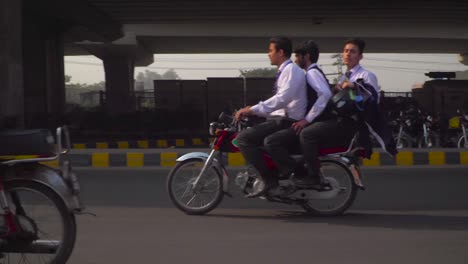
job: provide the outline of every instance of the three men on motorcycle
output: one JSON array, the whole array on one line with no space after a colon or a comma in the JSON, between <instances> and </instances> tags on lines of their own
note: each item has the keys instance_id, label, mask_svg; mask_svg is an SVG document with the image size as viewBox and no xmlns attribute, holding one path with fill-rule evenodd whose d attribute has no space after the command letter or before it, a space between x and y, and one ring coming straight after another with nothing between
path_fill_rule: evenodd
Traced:
<instances>
[{"instance_id":1,"label":"three men on motorcycle","mask_svg":"<svg viewBox=\"0 0 468 264\"><path fill-rule=\"evenodd\" d=\"M265 122L243 131L238 137L239 148L246 160L258 170L265 183L264 187L252 193L247 197L258 197L277 187L279 175L285 176L294 175L293 179L296 185L300 187L324 190L330 189L320 172L319 149L347 146L353 137L358 128L358 118L345 115L333 114L328 102L334 92L347 88L355 89L357 80L378 91L377 79L374 74L366 70L359 65L365 45L364 41L357 39L348 40L345 44L343 55L344 61L348 72L332 90L325 76L317 64L319 53L317 45L312 41L303 42L295 51L296 55L296 65L289 59L292 49L291 41L286 38L280 38L282 44L278 44L273 38L270 42L269 53L271 64L279 66L274 94L271 98L252 107L248 106L236 112L236 120L248 115L270 116ZM306 168L292 160L289 155L293 147L299 143L306 163ZM270 171L264 163L261 149L264 146L278 166L278 171Z\"/></svg>"}]
</instances>

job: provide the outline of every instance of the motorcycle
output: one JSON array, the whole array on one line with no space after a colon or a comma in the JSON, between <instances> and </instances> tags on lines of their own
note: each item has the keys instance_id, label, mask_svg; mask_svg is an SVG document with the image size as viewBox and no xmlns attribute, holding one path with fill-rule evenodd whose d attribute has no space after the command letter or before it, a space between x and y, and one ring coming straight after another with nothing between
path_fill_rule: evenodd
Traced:
<instances>
[{"instance_id":1,"label":"motorcycle","mask_svg":"<svg viewBox=\"0 0 468 264\"><path fill-rule=\"evenodd\" d=\"M242 130L249 127L253 124L247 120L236 122L233 117L221 114L218 121L210 124L210 134L216 137L211 145L209 153L199 152L188 153L178 158L176 165L169 174L167 180L167 188L170 198L176 207L187 214L196 215L203 215L214 209L220 204L225 194L230 196L228 188L231 177L226 168L226 154L239 152L236 143L237 134ZM360 166L360 148L352 149L354 139L349 147L330 149L320 149L321 169L325 179L331 187L328 191L301 188L295 185L290 177L279 178L279 187L259 198L272 202L301 205L308 213L330 216L343 214L352 204L356 197L358 189L365 189L362 180ZM239 172L235 178L235 183L244 194L249 194L263 187L264 182L255 168L249 165L244 170ZM268 168L276 171L276 165L268 154L264 151L264 159ZM291 156L298 162L304 164L302 155Z\"/></svg>"},{"instance_id":2,"label":"motorcycle","mask_svg":"<svg viewBox=\"0 0 468 264\"><path fill-rule=\"evenodd\" d=\"M53 145L54 139L48 130L36 130L6 131L0 133L0 140L10 156L6 156L3 149L0 159L0 203L1 207L0 222L0 263L66 263L73 250L77 231L75 215L83 212L83 206L80 200L80 185L77 177L66 154L70 151L71 147L69 133L66 127L59 127L56 131L57 144ZM61 166L57 169L41 164L58 160ZM27 151L35 155L23 155Z\"/></svg>"},{"instance_id":3,"label":"motorcycle","mask_svg":"<svg viewBox=\"0 0 468 264\"><path fill-rule=\"evenodd\" d=\"M439 146L439 137L433 129L434 124L433 119L431 115L425 115L419 110L411 109L407 111L400 111L400 116L395 120L391 124L391 126L396 127L397 131L394 136L397 148L399 149L404 148L416 147L421 148L431 148Z\"/></svg>"},{"instance_id":4,"label":"motorcycle","mask_svg":"<svg viewBox=\"0 0 468 264\"><path fill-rule=\"evenodd\" d=\"M455 145L459 148L468 148L467 136L468 136L467 132L468 120L468 114L463 113L459 110L457 110L457 116L454 118L456 119L457 129L458 133L454 133L454 135L448 139L451 143L452 141L454 146Z\"/></svg>"}]
</instances>

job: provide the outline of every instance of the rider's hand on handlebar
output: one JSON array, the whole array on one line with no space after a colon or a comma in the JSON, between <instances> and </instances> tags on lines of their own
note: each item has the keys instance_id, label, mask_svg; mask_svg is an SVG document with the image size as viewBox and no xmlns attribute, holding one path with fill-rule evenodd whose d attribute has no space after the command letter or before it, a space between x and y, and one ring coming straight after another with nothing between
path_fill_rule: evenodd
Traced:
<instances>
[{"instance_id":1,"label":"rider's hand on handlebar","mask_svg":"<svg viewBox=\"0 0 468 264\"><path fill-rule=\"evenodd\" d=\"M250 109L250 106L247 106L239 110L235 113L235 117L236 121L239 121L244 117L253 113L252 112Z\"/></svg>"}]
</instances>

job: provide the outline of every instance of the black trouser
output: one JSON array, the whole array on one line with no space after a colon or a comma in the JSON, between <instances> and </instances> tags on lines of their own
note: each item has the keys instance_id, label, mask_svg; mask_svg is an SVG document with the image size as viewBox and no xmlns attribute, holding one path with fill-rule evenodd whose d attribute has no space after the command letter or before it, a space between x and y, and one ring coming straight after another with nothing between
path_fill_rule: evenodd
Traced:
<instances>
[{"instance_id":1,"label":"black trouser","mask_svg":"<svg viewBox=\"0 0 468 264\"><path fill-rule=\"evenodd\" d=\"M291 126L294 120L289 120L285 118L281 118L273 118L245 130L240 133L237 138L238 147L246 160L249 163L255 167L265 181L269 181L276 180L277 171L272 171L268 169L263 158L263 152L260 148L264 146L264 140L271 134Z\"/></svg>"},{"instance_id":2,"label":"black trouser","mask_svg":"<svg viewBox=\"0 0 468 264\"><path fill-rule=\"evenodd\" d=\"M290 127L279 131L272 134L265 139L265 146L267 150L271 155L272 158L278 166L280 172L282 176L289 176L295 169L297 165L295 160L289 156L293 153L299 153L303 150L300 145L299 137L296 133L296 131ZM337 117L328 112L324 112L313 121L317 122L330 119Z\"/></svg>"},{"instance_id":3,"label":"black trouser","mask_svg":"<svg viewBox=\"0 0 468 264\"><path fill-rule=\"evenodd\" d=\"M292 128L287 128L274 133L265 138L265 147L278 166L281 174L288 175L293 172L298 164L290 156L291 152L302 151L308 169L307 174L312 177L318 174L320 168L319 155L320 148L348 147L353 137L357 130L356 122L350 118L338 117L334 115L324 115L303 129L299 137Z\"/></svg>"},{"instance_id":4,"label":"black trouser","mask_svg":"<svg viewBox=\"0 0 468 264\"><path fill-rule=\"evenodd\" d=\"M299 137L302 150L307 167L307 172L308 176L313 177L318 176L320 168L319 153L320 148L348 147L353 137L357 130L356 122L352 118L339 117L336 117L322 121L314 122L303 129Z\"/></svg>"},{"instance_id":5,"label":"black trouser","mask_svg":"<svg viewBox=\"0 0 468 264\"><path fill-rule=\"evenodd\" d=\"M291 152L297 152L300 150L299 143L299 138L294 129L290 127L274 133L265 138L264 144L267 151L271 156L273 160L277 165L280 173L284 176L286 176L293 172L296 166L295 160L290 157Z\"/></svg>"}]
</instances>

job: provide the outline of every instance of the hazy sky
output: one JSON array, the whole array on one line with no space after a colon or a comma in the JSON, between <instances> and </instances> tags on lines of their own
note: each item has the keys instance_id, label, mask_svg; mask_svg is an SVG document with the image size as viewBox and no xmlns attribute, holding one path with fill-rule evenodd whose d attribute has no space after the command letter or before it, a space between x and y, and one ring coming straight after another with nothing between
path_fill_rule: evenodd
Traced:
<instances>
[{"instance_id":1,"label":"hazy sky","mask_svg":"<svg viewBox=\"0 0 468 264\"><path fill-rule=\"evenodd\" d=\"M468 70L468 66L458 63L458 54L388 54L366 53L360 64L377 75L381 89L388 92L395 91L399 92L410 91L413 84L422 83L429 79L423 74L430 71L463 71ZM174 69L182 79L205 79L209 77L239 77L239 69L271 67L266 53L264 54L174 54L155 55L155 62L147 67L136 67L135 75L146 70L163 73L168 69ZM89 84L104 81L104 71L101 60L93 56L66 56L65 61L65 72L72 77L71 82L76 83L85 83ZM337 73L337 67L331 65L334 61L329 54L321 54L318 62L326 74ZM329 76L330 81L334 76Z\"/></svg>"}]
</instances>

